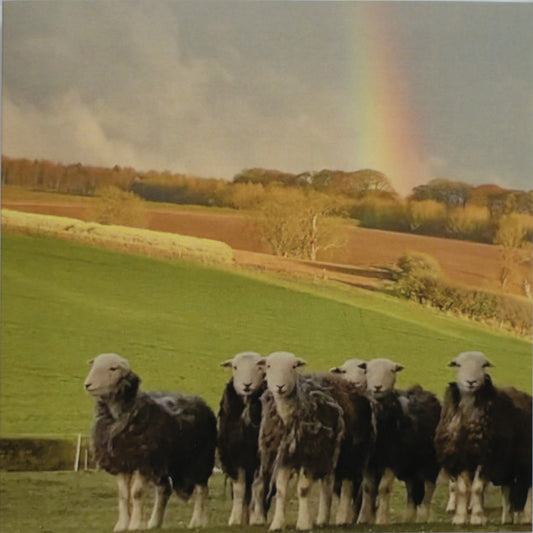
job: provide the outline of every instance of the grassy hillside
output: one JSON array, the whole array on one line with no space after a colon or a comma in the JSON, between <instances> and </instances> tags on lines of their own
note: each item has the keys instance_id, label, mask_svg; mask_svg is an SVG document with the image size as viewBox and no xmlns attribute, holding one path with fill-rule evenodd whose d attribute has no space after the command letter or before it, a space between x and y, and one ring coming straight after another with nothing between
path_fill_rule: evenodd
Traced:
<instances>
[{"instance_id":1,"label":"grassy hillside","mask_svg":"<svg viewBox=\"0 0 533 533\"><path fill-rule=\"evenodd\" d=\"M82 390L87 360L102 352L115 351L128 358L148 389L174 389L201 394L215 408L228 375L217 363L244 349L268 353L274 350L289 350L308 360L310 369L324 370L350 357L389 357L406 365L400 377L400 387L419 382L441 394L452 373L445 364L461 350L482 349L496 365L492 372L497 383L511 383L531 391L531 343L500 335L381 295L243 275L230 271L177 262L138 257L47 238L4 234L2 239L1 408L0 433L5 436L18 434L63 435L87 431L91 423L92 402Z\"/></svg>"}]
</instances>

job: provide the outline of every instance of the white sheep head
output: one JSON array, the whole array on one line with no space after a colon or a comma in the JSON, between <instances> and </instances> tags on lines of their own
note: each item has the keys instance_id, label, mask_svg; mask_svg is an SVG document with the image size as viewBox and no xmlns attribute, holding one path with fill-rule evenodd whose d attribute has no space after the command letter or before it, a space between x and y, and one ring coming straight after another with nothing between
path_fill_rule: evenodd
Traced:
<instances>
[{"instance_id":1,"label":"white sheep head","mask_svg":"<svg viewBox=\"0 0 533 533\"><path fill-rule=\"evenodd\" d=\"M487 373L486 369L492 365L483 353L478 351L461 352L456 358L449 363L449 366L456 368L456 383L461 391L467 393L472 393L479 389L485 382Z\"/></svg>"},{"instance_id":2,"label":"white sheep head","mask_svg":"<svg viewBox=\"0 0 533 533\"><path fill-rule=\"evenodd\" d=\"M258 361L262 359L262 355L256 352L242 352L237 354L231 359L224 361L220 366L231 368L234 388L237 394L246 400L255 393L261 386L264 381L265 373L263 367L258 365Z\"/></svg>"},{"instance_id":3,"label":"white sheep head","mask_svg":"<svg viewBox=\"0 0 533 533\"><path fill-rule=\"evenodd\" d=\"M365 369L360 366L361 364L366 363L362 360L354 358L346 360L341 366L331 368L330 372L338 375L348 381L355 384L358 389L365 390L367 385L366 378Z\"/></svg>"},{"instance_id":4,"label":"white sheep head","mask_svg":"<svg viewBox=\"0 0 533 533\"><path fill-rule=\"evenodd\" d=\"M365 370L367 385L367 390L376 395L380 395L392 391L395 385L397 374L399 371L403 370L403 366L388 359L382 358L378 358L362 363L358 366Z\"/></svg>"},{"instance_id":5,"label":"white sheep head","mask_svg":"<svg viewBox=\"0 0 533 533\"><path fill-rule=\"evenodd\" d=\"M264 368L267 386L274 396L275 399L285 398L291 395L295 387L298 373L297 369L307 363L304 360L295 356L294 354L287 352L273 352L267 357L260 359L257 364Z\"/></svg>"},{"instance_id":6,"label":"white sheep head","mask_svg":"<svg viewBox=\"0 0 533 533\"><path fill-rule=\"evenodd\" d=\"M91 368L84 384L85 390L92 396L96 398L109 398L127 394L134 395L136 394L140 379L131 370L128 361L117 354L111 353L99 354L95 359L89 362Z\"/></svg>"}]
</instances>

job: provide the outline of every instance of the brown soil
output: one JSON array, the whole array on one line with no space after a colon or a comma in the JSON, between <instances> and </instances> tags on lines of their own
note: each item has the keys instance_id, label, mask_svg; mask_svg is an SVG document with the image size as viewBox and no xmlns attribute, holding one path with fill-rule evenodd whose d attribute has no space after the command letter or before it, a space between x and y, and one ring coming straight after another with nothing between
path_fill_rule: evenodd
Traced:
<instances>
[{"instance_id":1,"label":"brown soil","mask_svg":"<svg viewBox=\"0 0 533 533\"><path fill-rule=\"evenodd\" d=\"M259 236L248 217L238 214L182 209L150 208L149 213L149 229L224 241L236 250L236 263L245 267L282 272L319 278L333 279L368 288L375 288L386 275L386 269L394 264L400 255L408 251L424 252L438 260L445 275L450 281L483 289L497 291L501 288L498 277L501 266L501 255L497 246L454 240L351 227L346 227L342 246L319 254L319 262L315 263L286 259L267 254ZM4 201L1 206L22 211L73 217L86 220L90 218L90 208L85 204L53 204ZM512 280L508 282L507 292L524 295L523 280L532 283L531 261L518 267Z\"/></svg>"}]
</instances>

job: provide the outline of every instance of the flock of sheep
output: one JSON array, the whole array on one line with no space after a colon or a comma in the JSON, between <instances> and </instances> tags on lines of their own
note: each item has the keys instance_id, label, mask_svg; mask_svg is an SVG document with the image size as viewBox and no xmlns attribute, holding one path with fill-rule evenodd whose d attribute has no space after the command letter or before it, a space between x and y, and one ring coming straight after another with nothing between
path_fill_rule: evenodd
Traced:
<instances>
[{"instance_id":1,"label":"flock of sheep","mask_svg":"<svg viewBox=\"0 0 533 533\"><path fill-rule=\"evenodd\" d=\"M406 486L405 521L427 521L438 474L442 469L450 478L450 497L446 511L453 512L453 524L485 525L484 491L489 481L502 489L502 522L531 523L532 447L532 397L512 387L496 388L486 370L491 366L482 352L462 352L449 364L457 369L456 381L448 385L443 402L419 385L403 391L395 388L396 375L403 367L387 359L360 360L352 359L326 373L304 373L299 370L306 362L289 352L275 352L266 357L254 352L243 352L222 364L233 371L222 396L217 417L200 397L171 393L150 393L139 390L140 378L131 370L127 360L115 354L101 354L93 360L84 387L96 400L95 421L91 439L94 455L99 467L118 477L118 519L114 531L161 527L166 505L172 492L195 502L190 528L207 526L208 481L216 462L232 483L232 505L228 525L267 524L271 501L274 505L269 530L282 530L286 524L285 510L291 477L297 475L298 531L329 524L333 495L339 498L334 524L387 524L392 484L396 477ZM148 482L156 486L153 511L147 525L142 518L142 497ZM313 483L319 482L319 502L315 518L308 496Z\"/></svg>"}]
</instances>

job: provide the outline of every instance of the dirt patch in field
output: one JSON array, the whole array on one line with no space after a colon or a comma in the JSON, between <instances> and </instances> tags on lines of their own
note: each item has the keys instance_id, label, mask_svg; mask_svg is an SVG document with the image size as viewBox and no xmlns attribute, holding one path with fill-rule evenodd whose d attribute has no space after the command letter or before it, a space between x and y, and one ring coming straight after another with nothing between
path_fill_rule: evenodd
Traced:
<instances>
[{"instance_id":1,"label":"dirt patch in field","mask_svg":"<svg viewBox=\"0 0 533 533\"><path fill-rule=\"evenodd\" d=\"M240 214L173 209L151 209L149 211L149 229L223 241L236 250L236 263L247 268L275 271L315 278L332 279L368 288L376 288L386 275L386 268L391 267L404 252L411 251L425 252L438 260L445 276L452 282L482 289L500 291L499 274L501 266L501 255L497 246L462 241L351 227L346 227L342 246L319 254L319 263L290 260L266 254L266 250L250 219ZM88 221L91 208L83 204L55 204L12 202L3 202L2 206L23 211L72 217ZM518 267L513 279L508 282L507 291L524 296L524 280L532 286L532 266L530 261Z\"/></svg>"}]
</instances>

